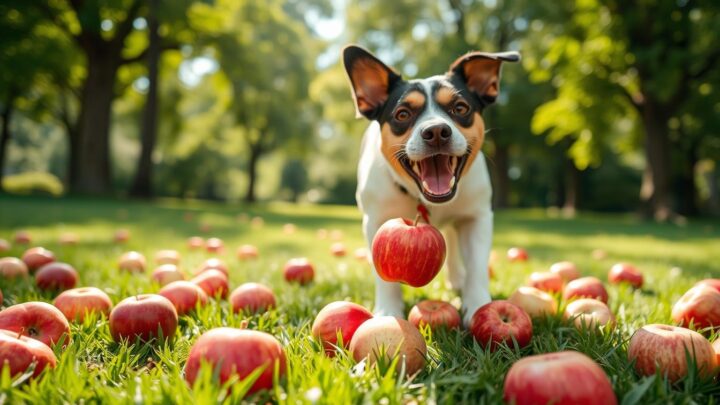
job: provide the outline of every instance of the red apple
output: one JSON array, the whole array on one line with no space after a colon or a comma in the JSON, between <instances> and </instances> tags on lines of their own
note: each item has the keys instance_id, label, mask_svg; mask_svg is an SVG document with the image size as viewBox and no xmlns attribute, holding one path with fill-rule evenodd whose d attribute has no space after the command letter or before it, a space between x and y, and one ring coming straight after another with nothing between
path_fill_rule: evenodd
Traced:
<instances>
[{"instance_id":1,"label":"red apple","mask_svg":"<svg viewBox=\"0 0 720 405\"><path fill-rule=\"evenodd\" d=\"M185 379L191 385L196 381L202 362L208 362L212 364L219 379L219 383L223 384L234 375L243 380L256 370L262 368L263 370L247 393L253 393L261 390L272 389L273 383L274 369L278 368L280 378L286 373L286 357L280 342L273 336L264 332L224 327L219 327L202 334L191 348L185 368Z\"/></svg>"},{"instance_id":2,"label":"red apple","mask_svg":"<svg viewBox=\"0 0 720 405\"><path fill-rule=\"evenodd\" d=\"M107 316L112 308L112 302L107 294L103 291L94 287L85 287L83 288L78 288L65 291L56 297L53 304L61 311L68 320L82 323L87 314L92 312L96 312Z\"/></svg>"},{"instance_id":3,"label":"red apple","mask_svg":"<svg viewBox=\"0 0 720 405\"><path fill-rule=\"evenodd\" d=\"M336 242L331 245L330 250L330 251L332 255L337 257L341 257L345 256L347 252L345 246L342 242Z\"/></svg>"},{"instance_id":4,"label":"red apple","mask_svg":"<svg viewBox=\"0 0 720 405\"><path fill-rule=\"evenodd\" d=\"M56 260L54 253L42 247L34 247L29 249L23 254L22 259L25 263L30 271L33 272L46 264L52 263Z\"/></svg>"},{"instance_id":5,"label":"red apple","mask_svg":"<svg viewBox=\"0 0 720 405\"><path fill-rule=\"evenodd\" d=\"M160 265L167 264L179 265L180 259L180 255L178 251L174 250L167 249L165 250L161 250L155 253L155 260L156 264Z\"/></svg>"},{"instance_id":6,"label":"red apple","mask_svg":"<svg viewBox=\"0 0 720 405\"><path fill-rule=\"evenodd\" d=\"M704 286L708 286L714 288L719 292L720 292L720 279L705 279L696 283L695 286L704 285ZM1 275L1 270L0 273Z\"/></svg>"},{"instance_id":7,"label":"red apple","mask_svg":"<svg viewBox=\"0 0 720 405\"><path fill-rule=\"evenodd\" d=\"M68 232L69 233L64 233L60 235L59 239L59 243L62 245L70 245L68 246L77 245L79 241L79 240L78 236L76 234Z\"/></svg>"},{"instance_id":8,"label":"red apple","mask_svg":"<svg viewBox=\"0 0 720 405\"><path fill-rule=\"evenodd\" d=\"M705 285L701 285L693 287L687 291L673 307L672 312L672 317L674 321L682 325L687 326L692 323L694 329L703 329L709 327L720 327L720 293L712 287Z\"/></svg>"},{"instance_id":9,"label":"red apple","mask_svg":"<svg viewBox=\"0 0 720 405\"><path fill-rule=\"evenodd\" d=\"M411 308L408 317L408 321L418 328L422 325L429 325L432 330L439 328L456 329L460 327L461 319L458 310L450 304L446 302L437 300L425 300L418 303Z\"/></svg>"},{"instance_id":10,"label":"red apple","mask_svg":"<svg viewBox=\"0 0 720 405\"><path fill-rule=\"evenodd\" d=\"M35 362L35 368L32 375L33 378L37 377L46 367L55 368L57 360L52 349L38 340L7 330L0 330L0 371L5 364L9 367L10 378L14 378L23 373Z\"/></svg>"},{"instance_id":11,"label":"red apple","mask_svg":"<svg viewBox=\"0 0 720 405\"><path fill-rule=\"evenodd\" d=\"M0 259L0 277L5 279L26 278L29 273L27 266L23 261L17 258L13 257L5 257Z\"/></svg>"},{"instance_id":12,"label":"red apple","mask_svg":"<svg viewBox=\"0 0 720 405\"><path fill-rule=\"evenodd\" d=\"M188 239L188 247L191 249L199 249L204 247L205 243L204 239L198 236L194 236Z\"/></svg>"},{"instance_id":13,"label":"red apple","mask_svg":"<svg viewBox=\"0 0 720 405\"><path fill-rule=\"evenodd\" d=\"M557 274L562 278L565 283L581 277L580 273L577 267L573 262L567 261L562 261L553 264L550 268L550 272Z\"/></svg>"},{"instance_id":14,"label":"red apple","mask_svg":"<svg viewBox=\"0 0 720 405\"><path fill-rule=\"evenodd\" d=\"M243 260L256 259L259 255L258 250L255 246L247 244L239 247L237 251L237 255L238 259Z\"/></svg>"},{"instance_id":15,"label":"red apple","mask_svg":"<svg viewBox=\"0 0 720 405\"><path fill-rule=\"evenodd\" d=\"M6 240L4 239L0 239L0 253L7 252L11 247L10 243Z\"/></svg>"},{"instance_id":16,"label":"red apple","mask_svg":"<svg viewBox=\"0 0 720 405\"><path fill-rule=\"evenodd\" d=\"M28 302L17 304L0 311L0 328L22 334L38 340L47 345L51 346L56 343L63 342L70 337L70 330L68 321L60 310L49 304L44 302Z\"/></svg>"},{"instance_id":17,"label":"red apple","mask_svg":"<svg viewBox=\"0 0 720 405\"><path fill-rule=\"evenodd\" d=\"M642 376L654 375L657 369L672 382L677 381L688 375L688 369L687 354L694 361L701 376L709 377L714 374L716 367L716 355L710 342L699 333L680 327L658 324L651 324L641 328L633 334L628 347L628 356L630 361L634 363L636 372Z\"/></svg>"},{"instance_id":18,"label":"red apple","mask_svg":"<svg viewBox=\"0 0 720 405\"><path fill-rule=\"evenodd\" d=\"M222 240L214 237L212 238L207 239L205 246L207 251L211 253L220 253L222 252L224 248L224 244Z\"/></svg>"},{"instance_id":19,"label":"red apple","mask_svg":"<svg viewBox=\"0 0 720 405\"><path fill-rule=\"evenodd\" d=\"M164 286L157 294L166 298L172 303L176 310L178 316L184 315L194 310L199 303L202 306L206 304L208 300L207 295L203 289L197 285L191 282L182 280L172 282Z\"/></svg>"},{"instance_id":20,"label":"red apple","mask_svg":"<svg viewBox=\"0 0 720 405\"><path fill-rule=\"evenodd\" d=\"M522 309L532 317L540 317L557 313L557 304L554 298L548 293L533 287L525 286L521 286L512 294L508 300L511 303L516 305Z\"/></svg>"},{"instance_id":21,"label":"red apple","mask_svg":"<svg viewBox=\"0 0 720 405\"><path fill-rule=\"evenodd\" d=\"M614 324L615 318L608 306L604 303L596 299L586 298L571 301L567 306L564 315L565 319L572 320L577 328L592 328L599 326L609 325L611 328Z\"/></svg>"},{"instance_id":22,"label":"red apple","mask_svg":"<svg viewBox=\"0 0 720 405\"><path fill-rule=\"evenodd\" d=\"M641 288L643 284L643 275L633 266L627 263L617 263L611 267L608 276L608 281L612 284L627 283L636 288Z\"/></svg>"},{"instance_id":23,"label":"red apple","mask_svg":"<svg viewBox=\"0 0 720 405\"><path fill-rule=\"evenodd\" d=\"M28 231L20 230L15 233L14 238L15 243L20 244L27 245L25 244L30 244L32 240L30 233Z\"/></svg>"},{"instance_id":24,"label":"red apple","mask_svg":"<svg viewBox=\"0 0 720 405\"><path fill-rule=\"evenodd\" d=\"M227 296L229 289L229 284L227 276L219 270L213 269L209 269L199 274L192 279L190 281L202 288L209 297L218 297L225 299Z\"/></svg>"},{"instance_id":25,"label":"red apple","mask_svg":"<svg viewBox=\"0 0 720 405\"><path fill-rule=\"evenodd\" d=\"M380 227L375 235L372 245L372 258L378 275L385 281L405 283L414 287L420 287L428 284L439 272L444 262L446 254L446 246L442 234L434 227L425 223L414 223L409 219L396 218L386 222Z\"/></svg>"},{"instance_id":26,"label":"red apple","mask_svg":"<svg viewBox=\"0 0 720 405\"><path fill-rule=\"evenodd\" d=\"M357 328L350 342L349 349L357 363L366 358L370 364L375 363L381 355L387 360L396 355L400 357L397 371L402 370L403 362L407 374L411 376L424 368L427 347L423 337L415 326L405 320L389 316L381 316L368 319Z\"/></svg>"},{"instance_id":27,"label":"red apple","mask_svg":"<svg viewBox=\"0 0 720 405\"><path fill-rule=\"evenodd\" d=\"M507 301L501 300L488 303L477 310L472 317L471 322L470 331L480 345L493 351L496 350L501 343L505 343L512 348L514 339L517 343L518 347L522 348L529 344L533 334L532 323L529 315L519 307Z\"/></svg>"},{"instance_id":28,"label":"red apple","mask_svg":"<svg viewBox=\"0 0 720 405\"><path fill-rule=\"evenodd\" d=\"M173 339L178 324L178 315L171 301L163 296L155 294L142 294L124 299L111 311L109 319L110 333L115 341L128 340L132 343L138 338L145 342L155 338Z\"/></svg>"},{"instance_id":29,"label":"red apple","mask_svg":"<svg viewBox=\"0 0 720 405\"><path fill-rule=\"evenodd\" d=\"M511 247L507 252L507 257L509 261L514 262L526 262L529 258L529 254L525 249L518 247Z\"/></svg>"},{"instance_id":30,"label":"red apple","mask_svg":"<svg viewBox=\"0 0 720 405\"><path fill-rule=\"evenodd\" d=\"M172 264L163 264L158 267L153 271L152 275L152 279L156 281L159 285L163 286L168 284L174 281L185 280L184 274L180 271L176 265Z\"/></svg>"},{"instance_id":31,"label":"red apple","mask_svg":"<svg viewBox=\"0 0 720 405\"><path fill-rule=\"evenodd\" d=\"M372 313L363 306L351 302L341 301L337 301L329 304L320 310L313 323L311 332L313 336L322 342L326 355L331 357L335 356L336 347L348 347L356 331L364 322L373 317ZM338 342L338 334L342 340Z\"/></svg>"},{"instance_id":32,"label":"red apple","mask_svg":"<svg viewBox=\"0 0 720 405\"><path fill-rule=\"evenodd\" d=\"M209 258L202 263L199 268L196 272L197 275L207 270L214 269L222 272L223 274L228 275L229 273L229 269L227 265L223 260L216 258Z\"/></svg>"},{"instance_id":33,"label":"red apple","mask_svg":"<svg viewBox=\"0 0 720 405\"><path fill-rule=\"evenodd\" d=\"M130 232L126 229L120 229L115 232L114 237L114 242L119 243L126 243L130 238Z\"/></svg>"},{"instance_id":34,"label":"red apple","mask_svg":"<svg viewBox=\"0 0 720 405\"><path fill-rule=\"evenodd\" d=\"M558 293L562 291L563 287L563 279L559 274L550 272L533 272L529 277L528 281L528 285L547 292L554 293Z\"/></svg>"},{"instance_id":35,"label":"red apple","mask_svg":"<svg viewBox=\"0 0 720 405\"><path fill-rule=\"evenodd\" d=\"M35 274L36 283L39 289L44 290L49 290L64 291L75 287L78 281L78 275L75 269L71 266L69 264L57 262L53 262L42 266Z\"/></svg>"},{"instance_id":36,"label":"red apple","mask_svg":"<svg viewBox=\"0 0 720 405\"><path fill-rule=\"evenodd\" d=\"M246 311L251 313L264 312L272 308L276 307L276 299L274 294L271 289L261 284L255 283L245 283L236 288L230 295L230 302L235 313Z\"/></svg>"},{"instance_id":37,"label":"red apple","mask_svg":"<svg viewBox=\"0 0 720 405\"><path fill-rule=\"evenodd\" d=\"M608 294L602 282L598 279L594 277L584 277L577 279L570 282L564 287L563 298L567 301L578 298L595 298L607 304L608 298Z\"/></svg>"},{"instance_id":38,"label":"red apple","mask_svg":"<svg viewBox=\"0 0 720 405\"><path fill-rule=\"evenodd\" d=\"M506 376L504 384L504 399L506 403L525 404L543 404L566 405L576 404L591 405L616 405L617 401L610 381L600 366L587 356L581 353L573 351L564 351L524 357L513 364Z\"/></svg>"},{"instance_id":39,"label":"red apple","mask_svg":"<svg viewBox=\"0 0 720 405\"><path fill-rule=\"evenodd\" d=\"M716 357L716 365L720 366L720 337L713 342L713 347Z\"/></svg>"},{"instance_id":40,"label":"red apple","mask_svg":"<svg viewBox=\"0 0 720 405\"><path fill-rule=\"evenodd\" d=\"M314 277L314 268L307 258L292 258L284 265L284 276L286 281L299 283L301 285L307 284L313 281Z\"/></svg>"},{"instance_id":41,"label":"red apple","mask_svg":"<svg viewBox=\"0 0 720 405\"><path fill-rule=\"evenodd\" d=\"M144 272L146 267L146 260L144 256L138 252L132 251L123 254L119 261L119 269L123 271L134 272Z\"/></svg>"}]
</instances>

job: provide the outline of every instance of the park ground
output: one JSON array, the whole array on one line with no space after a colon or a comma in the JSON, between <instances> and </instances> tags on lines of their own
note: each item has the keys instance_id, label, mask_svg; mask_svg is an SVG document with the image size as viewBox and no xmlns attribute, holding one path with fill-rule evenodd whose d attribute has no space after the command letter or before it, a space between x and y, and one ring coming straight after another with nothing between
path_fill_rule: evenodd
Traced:
<instances>
[{"instance_id":1,"label":"park ground","mask_svg":"<svg viewBox=\"0 0 720 405\"><path fill-rule=\"evenodd\" d=\"M183 382L182 371L190 346L205 330L225 325L236 326L248 319L250 328L270 332L282 342L289 359L288 375L271 391L245 399L252 402L305 403L500 403L504 375L515 360L531 354L567 349L583 351L598 362L609 376L621 404L712 403L720 400L720 385L692 377L672 387L659 376L641 378L635 375L626 355L627 342L633 331L647 323L669 323L672 304L698 279L720 276L720 222L700 220L681 225L646 223L630 215L584 214L566 220L541 210L513 210L496 213L494 249L499 255L490 289L495 300L508 296L533 271L544 271L554 262L567 259L576 262L584 274L606 279L607 270L617 261L632 262L646 275L643 290L609 286L610 305L619 323L613 331L579 332L558 317L537 320L531 345L520 352L506 347L494 354L481 349L465 331L437 332L423 331L429 346L427 368L412 379L398 378L388 364L362 370L344 353L333 359L325 357L319 344L310 338L310 326L316 313L331 300L350 300L372 308L374 280L370 266L353 258L352 250L364 246L356 207L279 204L246 206L159 199L155 203L94 199L16 197L0 196L0 237L10 240L15 231L25 229L34 237L33 243L54 251L60 260L72 264L80 274L80 286L96 286L106 291L115 303L132 294L156 292L160 287L150 281L149 273L131 275L117 271L117 259L124 251L137 250L151 259L158 249L177 249L183 256L181 266L188 274L211 254L187 250L186 239L194 235L223 238L227 250L221 256L231 267L231 289L248 280L268 284L278 296L278 309L259 316L233 315L226 302L216 301L193 315L181 318L178 336L168 344L126 346L113 343L105 319L93 319L72 327L72 343L66 348L55 347L60 364L38 380L14 385L7 376L0 377L0 403L195 403L240 402L244 384L236 384L229 394L205 381L192 390ZM287 258L306 255L316 266L316 281L305 288L285 283L281 269ZM459 305L458 296L446 287L443 273L426 288L404 290L407 309L423 298L443 299ZM11 283L1 280L5 306L32 300L52 301L52 295L39 292L31 282ZM343 258L332 257L329 250L334 239L318 237L318 229L324 229L347 245L349 255ZM261 254L256 261L240 262L234 254L239 244L256 244ZM508 263L503 254L510 246L523 246L532 256L527 263ZM76 246L59 245L59 235L68 232L77 233L81 242ZM124 246L113 243L113 233L120 228L130 230L131 238ZM295 233L285 233L282 227L290 222L296 226ZM14 245L9 255L20 256L25 248ZM607 253L605 258L593 258L592 251L599 249Z\"/></svg>"}]
</instances>

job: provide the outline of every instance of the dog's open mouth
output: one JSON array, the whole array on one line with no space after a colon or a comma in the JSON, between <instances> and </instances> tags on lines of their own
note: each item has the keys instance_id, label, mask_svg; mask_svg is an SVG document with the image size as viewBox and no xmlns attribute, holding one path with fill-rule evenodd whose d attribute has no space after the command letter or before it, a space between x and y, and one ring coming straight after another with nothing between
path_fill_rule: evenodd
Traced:
<instances>
[{"instance_id":1,"label":"dog's open mouth","mask_svg":"<svg viewBox=\"0 0 720 405\"><path fill-rule=\"evenodd\" d=\"M431 202L445 202L453 198L456 190L460 175L467 159L468 154L461 156L457 156L442 154L438 154L418 161L412 161L406 157L401 158L401 163L405 169L415 181L418 187L426 199Z\"/></svg>"}]
</instances>

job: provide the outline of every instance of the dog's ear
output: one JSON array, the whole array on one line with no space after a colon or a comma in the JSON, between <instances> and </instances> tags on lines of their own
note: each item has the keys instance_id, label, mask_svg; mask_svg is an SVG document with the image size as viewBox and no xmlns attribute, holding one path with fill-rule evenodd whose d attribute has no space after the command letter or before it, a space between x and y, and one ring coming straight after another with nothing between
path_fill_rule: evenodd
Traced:
<instances>
[{"instance_id":1,"label":"dog's ear","mask_svg":"<svg viewBox=\"0 0 720 405\"><path fill-rule=\"evenodd\" d=\"M346 71L350 80L357 113L357 117L364 116L369 119L373 120L378 118L393 86L401 80L401 76L387 66L365 49L354 45L349 45L343 49L343 60Z\"/></svg>"},{"instance_id":2,"label":"dog's ear","mask_svg":"<svg viewBox=\"0 0 720 405\"><path fill-rule=\"evenodd\" d=\"M450 75L456 75L464 80L467 86L478 98L480 102L484 105L494 102L498 95L499 91L499 83L500 69L502 62L516 62L520 60L520 54L516 52L488 53L481 52L472 52L458 58L450 67L449 72Z\"/></svg>"}]
</instances>

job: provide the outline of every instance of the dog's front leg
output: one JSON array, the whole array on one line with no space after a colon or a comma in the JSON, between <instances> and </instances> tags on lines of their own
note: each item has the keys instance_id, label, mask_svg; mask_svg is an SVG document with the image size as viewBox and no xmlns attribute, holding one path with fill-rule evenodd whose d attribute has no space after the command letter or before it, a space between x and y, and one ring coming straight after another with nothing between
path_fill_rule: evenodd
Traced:
<instances>
[{"instance_id":1,"label":"dog's front leg","mask_svg":"<svg viewBox=\"0 0 720 405\"><path fill-rule=\"evenodd\" d=\"M380 277L375 270L375 305L373 313L377 316L391 316L404 318L404 310L401 287L399 283L383 281ZM368 215L364 215L363 220L363 228L369 251L372 251L372 242L377 231L382 223L379 220ZM369 260L374 269L374 265L372 262L372 255L369 255Z\"/></svg>"},{"instance_id":2,"label":"dog's front leg","mask_svg":"<svg viewBox=\"0 0 720 405\"><path fill-rule=\"evenodd\" d=\"M465 281L462 287L462 308L464 312L464 325L469 326L473 315L478 308L490 302L488 263L492 243L493 217L492 211L488 210L477 217L455 223L459 238L460 249L466 269Z\"/></svg>"}]
</instances>

